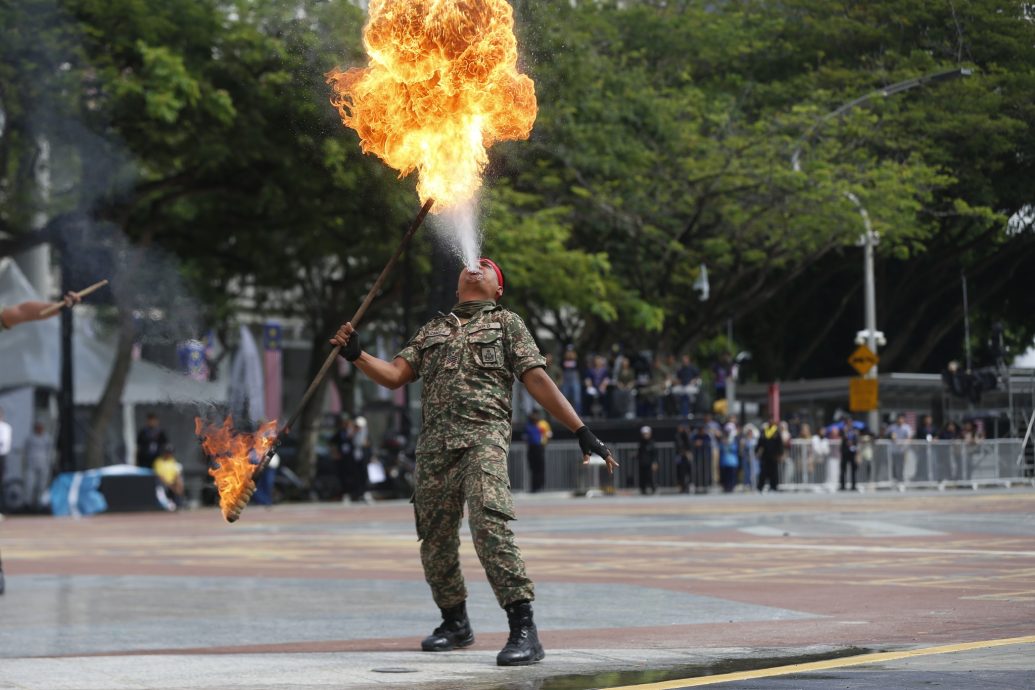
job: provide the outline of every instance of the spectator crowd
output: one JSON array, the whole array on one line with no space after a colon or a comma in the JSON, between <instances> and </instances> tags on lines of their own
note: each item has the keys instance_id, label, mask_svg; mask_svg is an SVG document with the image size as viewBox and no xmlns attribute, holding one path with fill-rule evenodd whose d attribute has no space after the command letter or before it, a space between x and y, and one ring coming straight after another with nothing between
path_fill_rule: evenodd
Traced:
<instances>
[{"instance_id":1,"label":"spectator crowd","mask_svg":"<svg viewBox=\"0 0 1035 690\"><path fill-rule=\"evenodd\" d=\"M564 395L581 416L620 419L670 417L687 418L700 408L710 408L710 401L726 399L727 382L734 371L733 360L729 353L724 353L705 372L700 369L690 354L663 354L644 351L629 353L616 344L607 354L593 353L583 357L569 343L558 362L552 352L546 355L548 371Z\"/></svg>"}]
</instances>

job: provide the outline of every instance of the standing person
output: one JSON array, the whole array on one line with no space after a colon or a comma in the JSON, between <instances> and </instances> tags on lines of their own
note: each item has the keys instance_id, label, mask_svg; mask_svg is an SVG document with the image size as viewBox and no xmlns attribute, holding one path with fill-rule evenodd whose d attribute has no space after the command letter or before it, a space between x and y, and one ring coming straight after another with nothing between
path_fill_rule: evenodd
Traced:
<instances>
[{"instance_id":1,"label":"standing person","mask_svg":"<svg viewBox=\"0 0 1035 690\"><path fill-rule=\"evenodd\" d=\"M813 434L809 423L802 423L798 426L797 443L792 438L784 463L785 470L784 477L795 477L794 481L798 483L815 483L815 478L817 463L813 445ZM798 449L798 453L793 452L796 445ZM796 459L800 460L799 464L794 463Z\"/></svg>"},{"instance_id":2,"label":"standing person","mask_svg":"<svg viewBox=\"0 0 1035 690\"><path fill-rule=\"evenodd\" d=\"M846 491L846 473L850 472L851 478L851 490L856 491L857 458L860 442L860 431L854 426L854 421L850 415L846 415L844 419L844 427L842 433L841 445L840 490Z\"/></svg>"},{"instance_id":3,"label":"standing person","mask_svg":"<svg viewBox=\"0 0 1035 690\"><path fill-rule=\"evenodd\" d=\"M829 440L825 430L820 426L810 440L812 455L816 469L824 474L824 481L828 490L832 491L836 490L835 476L836 475L831 458L831 452Z\"/></svg>"},{"instance_id":4,"label":"standing person","mask_svg":"<svg viewBox=\"0 0 1035 690\"><path fill-rule=\"evenodd\" d=\"M611 389L611 416L615 418L633 418L635 414L636 376L627 357L622 356L615 377L616 384Z\"/></svg>"},{"instance_id":5,"label":"standing person","mask_svg":"<svg viewBox=\"0 0 1035 690\"><path fill-rule=\"evenodd\" d=\"M379 463L373 456L372 446L370 439L367 419L363 415L358 415L355 420L355 430L353 440L354 449L351 466L352 475L349 498L354 502L372 503L373 497L370 491L371 485L384 481L383 467L378 468ZM372 472L370 467L371 463L375 466Z\"/></svg>"},{"instance_id":6,"label":"standing person","mask_svg":"<svg viewBox=\"0 0 1035 690\"><path fill-rule=\"evenodd\" d=\"M274 493L276 478L280 464L280 459L279 454L273 453L267 466L255 479L256 489L252 498L252 502L257 505L264 505L270 507L274 504Z\"/></svg>"},{"instance_id":7,"label":"standing person","mask_svg":"<svg viewBox=\"0 0 1035 690\"><path fill-rule=\"evenodd\" d=\"M12 447L12 427L5 419L5 414L3 408L0 408L0 508L3 508L5 491L4 483L5 479L7 458L11 451Z\"/></svg>"},{"instance_id":8,"label":"standing person","mask_svg":"<svg viewBox=\"0 0 1035 690\"><path fill-rule=\"evenodd\" d=\"M593 453L602 456L611 473L617 465L609 450L586 426L543 368L545 363L523 319L498 305L505 286L504 274L493 261L481 258L475 271L464 268L458 277L457 302L449 314L427 322L390 363L363 352L351 323L344 324L330 342L344 348L342 354L374 382L394 390L422 376L422 431L417 445L416 486L413 499L424 574L444 620L421 644L424 651L445 651L474 644L474 637L466 610L467 591L459 565L460 528L465 502L476 552L500 606L507 612L510 634L496 661L501 666L529 664L545 657L533 618L534 589L508 523L515 517L507 476L507 460L511 434L513 380L520 380L537 403L556 420L577 435L585 464Z\"/></svg>"},{"instance_id":9,"label":"standing person","mask_svg":"<svg viewBox=\"0 0 1035 690\"><path fill-rule=\"evenodd\" d=\"M741 460L743 476L743 486L746 492L753 492L755 488L755 482L759 474L759 461L756 453L759 435L759 431L754 424L749 423L744 425L742 433L743 439Z\"/></svg>"},{"instance_id":10,"label":"standing person","mask_svg":"<svg viewBox=\"0 0 1035 690\"><path fill-rule=\"evenodd\" d=\"M714 381L715 400L721 400L726 399L727 393L727 382L731 374L733 364L732 361L732 354L729 352L723 352L719 359L713 364L712 369Z\"/></svg>"},{"instance_id":11,"label":"standing person","mask_svg":"<svg viewBox=\"0 0 1035 690\"><path fill-rule=\"evenodd\" d=\"M931 479L933 475L932 444L937 435L938 431L934 424L933 419L931 415L924 415L919 424L914 438L918 441L924 441L926 445L923 459L917 456L916 466L911 481L927 481Z\"/></svg>"},{"instance_id":12,"label":"standing person","mask_svg":"<svg viewBox=\"0 0 1035 690\"><path fill-rule=\"evenodd\" d=\"M938 433L938 457L936 477L939 482L957 478L957 462L959 458L956 441L960 438L956 422L949 420Z\"/></svg>"},{"instance_id":13,"label":"standing person","mask_svg":"<svg viewBox=\"0 0 1035 690\"><path fill-rule=\"evenodd\" d=\"M707 493L712 483L712 461L714 438L711 428L707 424L703 424L696 429L692 437L693 447L693 463L692 467L695 492L699 494Z\"/></svg>"},{"instance_id":14,"label":"standing person","mask_svg":"<svg viewBox=\"0 0 1035 690\"><path fill-rule=\"evenodd\" d=\"M659 355L655 359L654 369L656 373L658 395L660 399L658 413L660 417L671 417L677 414L676 402L673 393L673 388L676 384L676 374L677 364L674 354L669 353L663 357Z\"/></svg>"},{"instance_id":15,"label":"standing person","mask_svg":"<svg viewBox=\"0 0 1035 690\"><path fill-rule=\"evenodd\" d=\"M730 429L728 424L721 441L719 449L720 457L720 478L724 493L731 493L736 488L738 469L740 464L739 449L739 441L735 425Z\"/></svg>"},{"instance_id":16,"label":"standing person","mask_svg":"<svg viewBox=\"0 0 1035 690\"><path fill-rule=\"evenodd\" d=\"M587 407L587 414L591 416L604 416L607 411L607 400L609 395L610 375L610 369L605 358L600 355L595 355L592 359L592 364L587 370L584 382L586 395L589 400Z\"/></svg>"},{"instance_id":17,"label":"standing person","mask_svg":"<svg viewBox=\"0 0 1035 690\"><path fill-rule=\"evenodd\" d=\"M904 477L904 468L906 451L913 437L913 429L906 421L905 414L898 414L895 423L888 427L887 434L892 441L892 477L894 481L901 483Z\"/></svg>"},{"instance_id":18,"label":"standing person","mask_svg":"<svg viewBox=\"0 0 1035 690\"><path fill-rule=\"evenodd\" d=\"M679 384L672 389L676 395L679 416L684 419L688 419L696 407L696 400L701 384L701 376L700 371L693 363L691 355L683 354L681 366L676 371L676 380Z\"/></svg>"},{"instance_id":19,"label":"standing person","mask_svg":"<svg viewBox=\"0 0 1035 690\"><path fill-rule=\"evenodd\" d=\"M527 447L527 456L531 477L531 492L535 493L542 490L545 482L545 450L542 431L539 425L539 414L533 410L528 416L525 428L525 435Z\"/></svg>"},{"instance_id":20,"label":"standing person","mask_svg":"<svg viewBox=\"0 0 1035 690\"><path fill-rule=\"evenodd\" d=\"M38 511L43 507L42 499L50 480L52 474L54 450L54 443L52 438L46 431L44 424L40 421L35 421L33 428L33 433L26 439L24 451L25 455L25 479L26 499L31 510Z\"/></svg>"},{"instance_id":21,"label":"standing person","mask_svg":"<svg viewBox=\"0 0 1035 690\"><path fill-rule=\"evenodd\" d=\"M639 352L633 361L632 366L635 377L635 413L638 418L648 418L657 416L657 405L658 401L653 369L648 352Z\"/></svg>"},{"instance_id":22,"label":"standing person","mask_svg":"<svg viewBox=\"0 0 1035 690\"><path fill-rule=\"evenodd\" d=\"M677 428L675 436L675 443L677 480L680 493L688 494L691 481L691 474L693 445L688 425L684 423L680 423Z\"/></svg>"},{"instance_id":23,"label":"standing person","mask_svg":"<svg viewBox=\"0 0 1035 690\"><path fill-rule=\"evenodd\" d=\"M136 464L140 467L150 468L168 442L167 436L161 428L157 414L153 412L147 412L145 424L139 432L136 441Z\"/></svg>"},{"instance_id":24,"label":"standing person","mask_svg":"<svg viewBox=\"0 0 1035 690\"><path fill-rule=\"evenodd\" d=\"M760 469L757 486L758 490L762 491L767 483L771 491L778 491L779 481L779 464L784 452L784 442L781 436L779 425L773 420L769 420L765 424L760 436L756 451L760 459Z\"/></svg>"},{"instance_id":25,"label":"standing person","mask_svg":"<svg viewBox=\"0 0 1035 690\"><path fill-rule=\"evenodd\" d=\"M541 441L545 449L546 446L553 437L552 427L549 422L544 416L540 416L538 423L537 423L540 431Z\"/></svg>"},{"instance_id":26,"label":"standing person","mask_svg":"<svg viewBox=\"0 0 1035 690\"><path fill-rule=\"evenodd\" d=\"M562 384L561 389L564 396L578 414L582 414L582 378L580 374L578 355L573 344L568 344L562 356L561 368L562 374Z\"/></svg>"},{"instance_id":27,"label":"standing person","mask_svg":"<svg viewBox=\"0 0 1035 690\"><path fill-rule=\"evenodd\" d=\"M637 461L640 493L644 495L656 493L657 489L655 476L658 468L656 446L652 438L652 430L650 426L641 426L640 431L640 437L637 450Z\"/></svg>"},{"instance_id":28,"label":"standing person","mask_svg":"<svg viewBox=\"0 0 1035 690\"><path fill-rule=\"evenodd\" d=\"M332 435L329 442L331 457L334 463L335 471L341 490L342 501L347 501L352 488L354 471L353 466L355 462L355 449L354 444L355 426L351 419L345 414L341 414L338 420L338 428Z\"/></svg>"}]
</instances>

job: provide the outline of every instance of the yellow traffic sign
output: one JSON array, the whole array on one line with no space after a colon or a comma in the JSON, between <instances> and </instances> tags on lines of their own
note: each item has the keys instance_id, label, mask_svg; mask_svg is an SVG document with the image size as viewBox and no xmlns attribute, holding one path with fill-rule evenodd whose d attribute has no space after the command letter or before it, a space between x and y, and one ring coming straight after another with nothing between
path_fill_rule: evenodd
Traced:
<instances>
[{"instance_id":1,"label":"yellow traffic sign","mask_svg":"<svg viewBox=\"0 0 1035 690\"><path fill-rule=\"evenodd\" d=\"M875 365L879 362L879 357L864 344L859 346L849 357L848 362L860 375L864 375Z\"/></svg>"},{"instance_id":2,"label":"yellow traffic sign","mask_svg":"<svg viewBox=\"0 0 1035 690\"><path fill-rule=\"evenodd\" d=\"M849 409L853 412L867 412L878 409L878 379L854 378L850 379L849 402Z\"/></svg>"}]
</instances>

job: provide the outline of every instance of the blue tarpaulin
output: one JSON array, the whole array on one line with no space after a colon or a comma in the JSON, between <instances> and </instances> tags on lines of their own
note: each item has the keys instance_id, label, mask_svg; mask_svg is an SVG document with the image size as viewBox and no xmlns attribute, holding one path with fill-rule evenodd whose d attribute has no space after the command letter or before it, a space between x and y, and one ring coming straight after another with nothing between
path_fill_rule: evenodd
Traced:
<instances>
[{"instance_id":1,"label":"blue tarpaulin","mask_svg":"<svg viewBox=\"0 0 1035 690\"><path fill-rule=\"evenodd\" d=\"M108 503L101 491L101 483L104 477L113 476L155 476L152 470L129 465L116 465L98 469L75 472L60 473L53 481L50 489L52 514L56 516L82 516L105 512L108 508Z\"/></svg>"}]
</instances>

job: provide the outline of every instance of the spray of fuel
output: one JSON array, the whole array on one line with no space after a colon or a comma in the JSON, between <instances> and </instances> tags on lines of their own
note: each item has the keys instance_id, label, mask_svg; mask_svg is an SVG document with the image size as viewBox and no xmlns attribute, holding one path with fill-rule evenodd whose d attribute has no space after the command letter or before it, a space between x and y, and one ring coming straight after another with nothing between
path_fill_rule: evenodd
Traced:
<instances>
[{"instance_id":1,"label":"spray of fuel","mask_svg":"<svg viewBox=\"0 0 1035 690\"><path fill-rule=\"evenodd\" d=\"M472 200L445 210L437 216L433 226L439 239L447 244L463 263L466 268L471 271L478 271L478 259L481 254L481 245L482 235L478 225L477 202Z\"/></svg>"}]
</instances>

